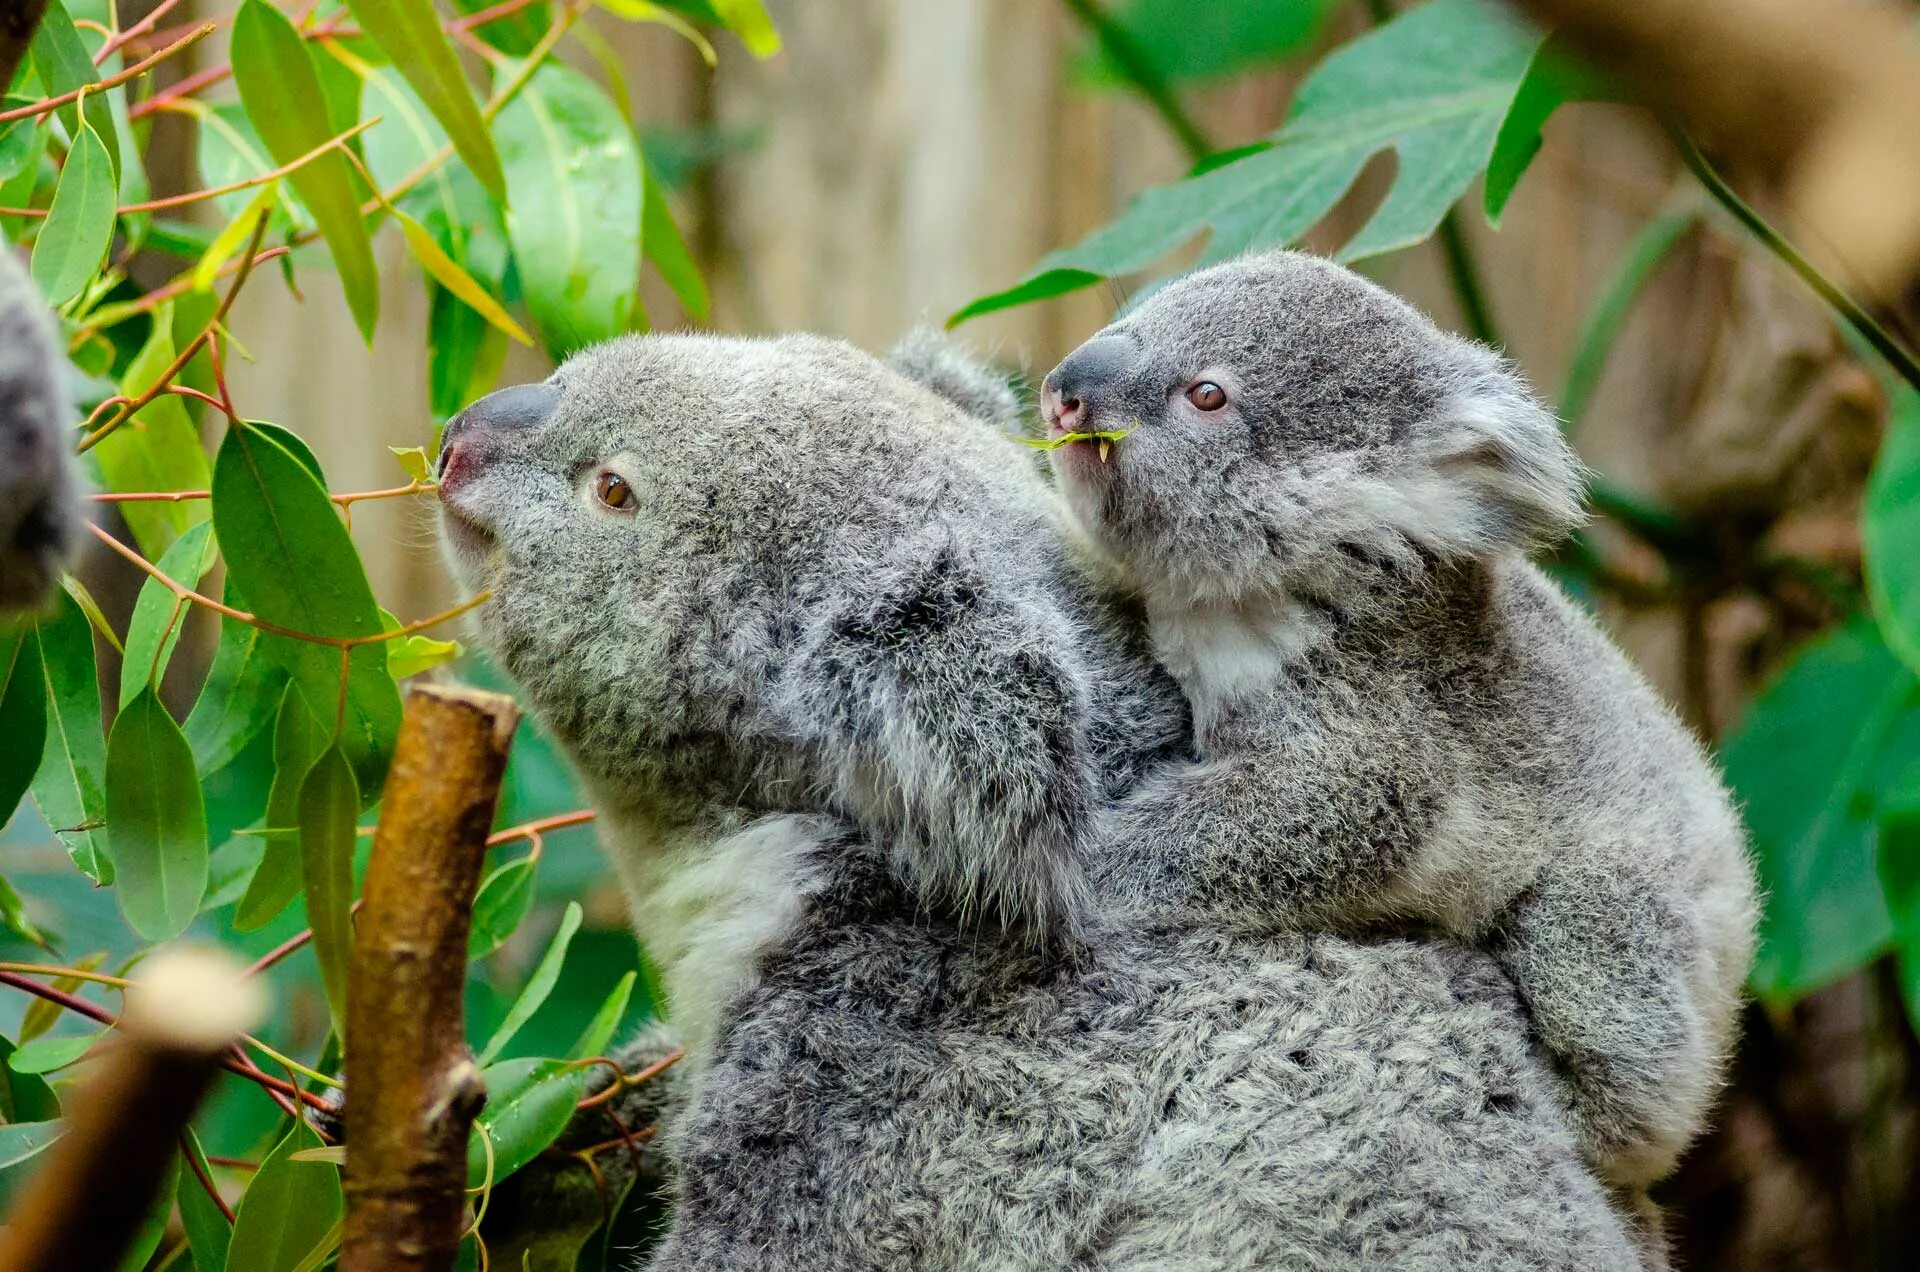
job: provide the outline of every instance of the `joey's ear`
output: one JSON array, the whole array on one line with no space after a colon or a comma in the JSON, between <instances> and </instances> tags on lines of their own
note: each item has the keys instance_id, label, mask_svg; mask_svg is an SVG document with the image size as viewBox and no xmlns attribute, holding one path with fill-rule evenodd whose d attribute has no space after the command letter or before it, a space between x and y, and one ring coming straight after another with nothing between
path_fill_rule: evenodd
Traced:
<instances>
[{"instance_id":1,"label":"joey's ear","mask_svg":"<svg viewBox=\"0 0 1920 1272\"><path fill-rule=\"evenodd\" d=\"M1556 419L1533 395L1524 382L1485 350L1476 349L1476 362L1443 400L1437 417L1422 438L1423 461L1464 497L1456 512L1461 520L1451 536L1457 549L1473 552L1506 545L1530 550L1555 543L1583 522L1585 470L1563 436Z\"/></svg>"},{"instance_id":2,"label":"joey's ear","mask_svg":"<svg viewBox=\"0 0 1920 1272\"><path fill-rule=\"evenodd\" d=\"M1095 776L1084 738L1087 691L1073 624L1042 598L1018 595L952 542L902 544L889 564L869 573L866 586L811 621L797 663L782 680L780 716L823 759L836 804L884 845L902 881L935 909L991 921L1049 940L1075 932L1086 903L1081 849L1092 825Z\"/></svg>"},{"instance_id":3,"label":"joey's ear","mask_svg":"<svg viewBox=\"0 0 1920 1272\"><path fill-rule=\"evenodd\" d=\"M1008 379L953 339L927 326L915 327L893 347L886 360L890 367L958 406L962 410L1004 432L1025 432L1028 413Z\"/></svg>"}]
</instances>

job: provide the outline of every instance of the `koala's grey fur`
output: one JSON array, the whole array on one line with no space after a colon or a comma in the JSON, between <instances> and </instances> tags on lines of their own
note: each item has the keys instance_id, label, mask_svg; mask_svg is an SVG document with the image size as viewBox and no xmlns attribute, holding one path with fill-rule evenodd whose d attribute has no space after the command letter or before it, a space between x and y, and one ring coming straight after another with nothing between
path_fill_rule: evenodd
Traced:
<instances>
[{"instance_id":1,"label":"koala's grey fur","mask_svg":"<svg viewBox=\"0 0 1920 1272\"><path fill-rule=\"evenodd\" d=\"M73 554L83 533L84 510L69 434L74 417L62 379L64 364L46 306L10 246L0 241L0 612L31 608L44 600Z\"/></svg>"},{"instance_id":2,"label":"koala's grey fur","mask_svg":"<svg viewBox=\"0 0 1920 1272\"><path fill-rule=\"evenodd\" d=\"M576 355L556 372L557 403L541 422L453 424L441 463L451 553L466 585L495 589L477 628L579 765L688 1050L685 1103L662 1140L677 1165L674 1220L648 1266L663 1269L1458 1269L1616 1269L1660 1265L1644 1230L1580 1159L1559 1087L1530 1044L1524 1010L1492 959L1454 942L1231 930L1210 920L1130 909L1109 882L1176 862L1165 844L1090 834L1097 813L1188 751L1183 697L1097 587L1050 490L1017 448L940 397L842 344L809 338L630 337ZM595 497L609 470L636 496L618 512Z\"/></svg>"},{"instance_id":3,"label":"koala's grey fur","mask_svg":"<svg viewBox=\"0 0 1920 1272\"><path fill-rule=\"evenodd\" d=\"M1579 518L1582 473L1554 421L1492 350L1443 333L1410 306L1342 267L1301 253L1273 253L1206 270L1167 286L1062 363L1055 392L1073 394L1087 431L1136 427L1104 462L1083 442L1055 454L1068 505L1144 597L1156 652L1185 688L1195 714L1200 762L1140 789L1113 817L1114 833L1158 849L1115 865L1116 886L1149 899L1249 922L1335 927L1426 922L1494 953L1511 975L1571 1093L1586 1151L1614 1182L1637 1187L1660 1177L1701 1127L1733 1039L1738 999L1752 953L1756 892L1736 813L1702 749L1592 621L1525 559L1526 550L1564 535ZM1204 411L1186 393L1204 380L1226 388L1226 407Z\"/></svg>"}]
</instances>

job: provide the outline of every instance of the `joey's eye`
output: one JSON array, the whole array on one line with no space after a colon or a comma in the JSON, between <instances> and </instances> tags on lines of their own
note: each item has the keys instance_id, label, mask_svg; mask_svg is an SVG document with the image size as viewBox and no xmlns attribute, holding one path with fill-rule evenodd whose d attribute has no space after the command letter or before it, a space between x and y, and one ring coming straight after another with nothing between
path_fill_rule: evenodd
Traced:
<instances>
[{"instance_id":1,"label":"joey's eye","mask_svg":"<svg viewBox=\"0 0 1920 1272\"><path fill-rule=\"evenodd\" d=\"M626 480L610 470L602 470L596 477L594 483L595 494L603 505L615 511L630 512L635 510L636 497L631 486Z\"/></svg>"},{"instance_id":2,"label":"joey's eye","mask_svg":"<svg viewBox=\"0 0 1920 1272\"><path fill-rule=\"evenodd\" d=\"M1227 395L1221 386L1211 381L1201 381L1188 388L1185 396L1198 409L1205 412L1217 411L1227 404Z\"/></svg>"}]
</instances>

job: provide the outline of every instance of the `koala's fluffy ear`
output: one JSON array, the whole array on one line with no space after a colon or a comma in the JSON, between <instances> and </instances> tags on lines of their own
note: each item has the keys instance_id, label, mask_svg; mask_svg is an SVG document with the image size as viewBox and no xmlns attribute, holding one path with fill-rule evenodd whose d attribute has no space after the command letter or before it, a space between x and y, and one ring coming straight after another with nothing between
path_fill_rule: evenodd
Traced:
<instances>
[{"instance_id":1,"label":"koala's fluffy ear","mask_svg":"<svg viewBox=\"0 0 1920 1272\"><path fill-rule=\"evenodd\" d=\"M1582 523L1585 471L1552 416L1522 381L1490 351L1474 345L1472 361L1443 398L1436 417L1422 432L1417 444L1422 468L1436 475L1447 494L1409 491L1416 503L1425 497L1439 505L1428 537L1430 545L1448 554L1475 555L1509 545L1528 551L1555 543Z\"/></svg>"},{"instance_id":2,"label":"koala's fluffy ear","mask_svg":"<svg viewBox=\"0 0 1920 1272\"><path fill-rule=\"evenodd\" d=\"M782 717L825 762L836 804L888 847L898 877L933 908L996 922L1048 941L1074 933L1086 904L1081 846L1092 825L1095 777L1083 735L1087 709L1078 635L1070 620L1035 596L1009 594L1008 585L951 541L906 543L870 573L858 595L846 595L812 621L796 663L782 678Z\"/></svg>"},{"instance_id":3,"label":"koala's fluffy ear","mask_svg":"<svg viewBox=\"0 0 1920 1272\"><path fill-rule=\"evenodd\" d=\"M1006 432L1024 432L1028 414L1009 381L991 366L980 360L955 340L928 326L915 327L893 347L886 360L894 370L952 402L965 412Z\"/></svg>"}]
</instances>

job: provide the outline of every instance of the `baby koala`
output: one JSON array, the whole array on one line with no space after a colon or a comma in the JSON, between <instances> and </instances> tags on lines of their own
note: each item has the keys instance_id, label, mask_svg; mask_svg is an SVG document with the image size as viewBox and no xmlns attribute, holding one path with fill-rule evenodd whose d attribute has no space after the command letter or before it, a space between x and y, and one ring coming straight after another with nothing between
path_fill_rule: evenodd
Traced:
<instances>
[{"instance_id":1,"label":"baby koala","mask_svg":"<svg viewBox=\"0 0 1920 1272\"><path fill-rule=\"evenodd\" d=\"M1070 355L1046 378L1041 399L1052 437L1129 431L1109 448L1092 439L1060 444L1051 460L1073 514L1141 596L1156 654L1188 693L1200 758L1147 783L1111 813L1113 833L1169 845L1154 868L1110 866L1102 890L1152 905L1205 910L1239 926L1427 927L1485 947L1502 961L1529 1007L1539 1038L1564 1080L1589 1159L1614 1183L1636 1188L1662 1176L1700 1127L1728 1052L1753 940L1755 890L1737 815L1702 749L1594 623L1524 557L1568 532L1581 517L1582 471L1550 415L1494 351L1442 332L1410 306L1342 267L1308 255L1276 252L1208 269L1167 286Z\"/></svg>"}]
</instances>

